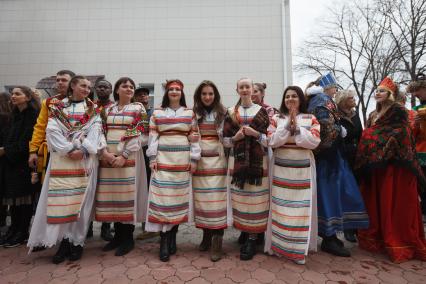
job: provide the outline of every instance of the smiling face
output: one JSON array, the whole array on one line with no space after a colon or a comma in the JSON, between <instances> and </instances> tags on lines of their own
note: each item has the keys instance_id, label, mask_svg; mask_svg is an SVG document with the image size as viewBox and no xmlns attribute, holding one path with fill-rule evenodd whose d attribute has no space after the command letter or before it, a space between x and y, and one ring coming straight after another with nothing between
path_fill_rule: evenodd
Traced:
<instances>
[{"instance_id":1,"label":"smiling face","mask_svg":"<svg viewBox=\"0 0 426 284\"><path fill-rule=\"evenodd\" d=\"M251 79L245 78L238 81L237 86L237 92L239 95L241 99L245 99L249 98L251 101L251 97L253 93L253 83Z\"/></svg>"},{"instance_id":2,"label":"smiling face","mask_svg":"<svg viewBox=\"0 0 426 284\"><path fill-rule=\"evenodd\" d=\"M168 96L170 104L178 104L180 103L181 95L182 97L182 92L181 88L174 85L168 89Z\"/></svg>"},{"instance_id":3,"label":"smiling face","mask_svg":"<svg viewBox=\"0 0 426 284\"><path fill-rule=\"evenodd\" d=\"M90 81L86 79L78 79L74 84L73 82L71 86L72 90L72 97L74 101L80 101L86 98L90 93L91 89L90 90L91 85Z\"/></svg>"},{"instance_id":4,"label":"smiling face","mask_svg":"<svg viewBox=\"0 0 426 284\"><path fill-rule=\"evenodd\" d=\"M201 101L204 106L208 107L212 105L214 101L215 97L214 90L211 86L205 86L202 88L201 95Z\"/></svg>"},{"instance_id":5,"label":"smiling face","mask_svg":"<svg viewBox=\"0 0 426 284\"><path fill-rule=\"evenodd\" d=\"M133 84L129 81L126 81L122 83L118 86L117 93L119 97L119 101L126 104L130 103L130 102L134 95L134 88Z\"/></svg>"},{"instance_id":6,"label":"smiling face","mask_svg":"<svg viewBox=\"0 0 426 284\"><path fill-rule=\"evenodd\" d=\"M15 107L27 106L28 102L32 99L28 97L27 96L20 88L14 88L12 91L11 99L12 105L17 106Z\"/></svg>"},{"instance_id":7,"label":"smiling face","mask_svg":"<svg viewBox=\"0 0 426 284\"><path fill-rule=\"evenodd\" d=\"M300 100L296 91L290 89L285 93L284 100L285 105L288 110L294 109L299 110L300 104Z\"/></svg>"},{"instance_id":8,"label":"smiling face","mask_svg":"<svg viewBox=\"0 0 426 284\"><path fill-rule=\"evenodd\" d=\"M262 103L264 95L256 84L255 86L254 84L253 89L253 93L251 97L253 103L260 105Z\"/></svg>"},{"instance_id":9,"label":"smiling face","mask_svg":"<svg viewBox=\"0 0 426 284\"><path fill-rule=\"evenodd\" d=\"M375 97L376 103L382 103L388 100L390 95L389 91L385 89L379 87L376 91Z\"/></svg>"}]
</instances>

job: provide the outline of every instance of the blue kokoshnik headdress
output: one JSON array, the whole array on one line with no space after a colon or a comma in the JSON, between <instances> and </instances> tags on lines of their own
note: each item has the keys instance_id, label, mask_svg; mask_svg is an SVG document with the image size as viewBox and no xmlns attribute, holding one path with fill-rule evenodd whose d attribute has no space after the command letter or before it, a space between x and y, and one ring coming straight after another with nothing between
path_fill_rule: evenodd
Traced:
<instances>
[{"instance_id":1,"label":"blue kokoshnik headdress","mask_svg":"<svg viewBox=\"0 0 426 284\"><path fill-rule=\"evenodd\" d=\"M324 88L332 87L336 86L337 88L337 82L335 78L331 72L329 72L329 73L321 77L320 82L319 80L319 85Z\"/></svg>"}]
</instances>

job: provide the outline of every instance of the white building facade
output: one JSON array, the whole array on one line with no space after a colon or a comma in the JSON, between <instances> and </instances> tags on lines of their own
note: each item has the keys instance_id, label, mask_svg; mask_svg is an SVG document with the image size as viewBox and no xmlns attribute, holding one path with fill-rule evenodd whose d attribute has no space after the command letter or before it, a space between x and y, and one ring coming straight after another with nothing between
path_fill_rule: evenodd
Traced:
<instances>
[{"instance_id":1,"label":"white building facade","mask_svg":"<svg viewBox=\"0 0 426 284\"><path fill-rule=\"evenodd\" d=\"M266 102L278 108L281 101L283 89L292 82L289 0L101 0L0 0L0 87L19 84L34 86L42 78L55 75L58 70L69 69L78 74L91 75L105 75L113 84L120 76L129 76L138 84L152 86L156 106L160 102L163 91L162 83L167 79L178 78L184 82L187 101L191 106L194 89L201 81L207 79L216 83L223 98L223 103L228 106L235 104L237 97L235 90L237 80L242 77L250 77L256 82L266 82Z\"/></svg>"}]
</instances>

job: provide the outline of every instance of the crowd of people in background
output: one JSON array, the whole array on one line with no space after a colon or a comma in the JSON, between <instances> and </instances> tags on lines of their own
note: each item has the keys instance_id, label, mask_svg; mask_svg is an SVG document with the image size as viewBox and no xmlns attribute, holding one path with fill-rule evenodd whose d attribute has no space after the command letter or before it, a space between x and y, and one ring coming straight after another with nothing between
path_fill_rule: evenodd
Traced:
<instances>
[{"instance_id":1,"label":"crowd of people in background","mask_svg":"<svg viewBox=\"0 0 426 284\"><path fill-rule=\"evenodd\" d=\"M286 258L302 265L306 262L309 251L316 251L319 242L321 251L342 257L350 257L351 253L340 236L368 251L387 254L391 260L398 263L413 259L426 260L426 244L422 215L426 213L426 77L422 74L407 86L407 91L420 100L421 104L412 110L405 108L405 97L391 78L386 77L379 83L375 94L376 106L364 127L356 108L355 92L340 89L331 72L310 83L304 91L298 86L287 86L283 92L279 109L265 103L266 83L254 83L251 78L241 78L236 82L237 104L227 108L222 104L219 90L213 82L205 80L195 90L193 108L186 104L183 82L177 79L167 80L161 104L155 108L149 105L149 89L138 87L130 77L122 77L113 85L105 79L96 80L93 87L87 78L62 69L56 76L56 95L41 101L38 91L24 86L16 86L10 93L0 93L0 225L6 226L6 216L10 214L10 226L0 238L0 246L10 248L25 244L34 252L57 246L52 262L58 264L66 260L75 261L82 257L85 240L93 235L93 221L101 222L101 238L107 242L101 249L122 256L133 250L135 225L142 224L143 231L137 238L160 237L159 260L168 261L177 251L177 237L179 224L191 223L203 231L199 251L210 251L211 261L220 261L223 253L222 245L225 229L232 227L240 231L240 259L244 261L252 259L258 251Z\"/></svg>"}]
</instances>

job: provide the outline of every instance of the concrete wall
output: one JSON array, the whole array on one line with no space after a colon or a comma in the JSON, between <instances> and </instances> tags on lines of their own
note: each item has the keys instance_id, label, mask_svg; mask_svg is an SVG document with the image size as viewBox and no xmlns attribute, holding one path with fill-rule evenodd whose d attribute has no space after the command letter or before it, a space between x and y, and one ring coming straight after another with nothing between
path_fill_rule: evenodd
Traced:
<instances>
[{"instance_id":1,"label":"concrete wall","mask_svg":"<svg viewBox=\"0 0 426 284\"><path fill-rule=\"evenodd\" d=\"M197 85L204 79L212 80L217 84L227 106L236 102L235 84L240 77L247 76L257 81L267 83L267 102L278 106L285 82L291 83L291 54L288 0L144 0L0 0L0 85L25 84L33 87L39 79L55 74L59 69L69 69L79 74L103 74L113 83L121 76L130 76L138 83L154 83L156 105L163 93L161 82L168 78L179 78L184 82L188 102L192 104L192 95Z\"/></svg>"}]
</instances>

